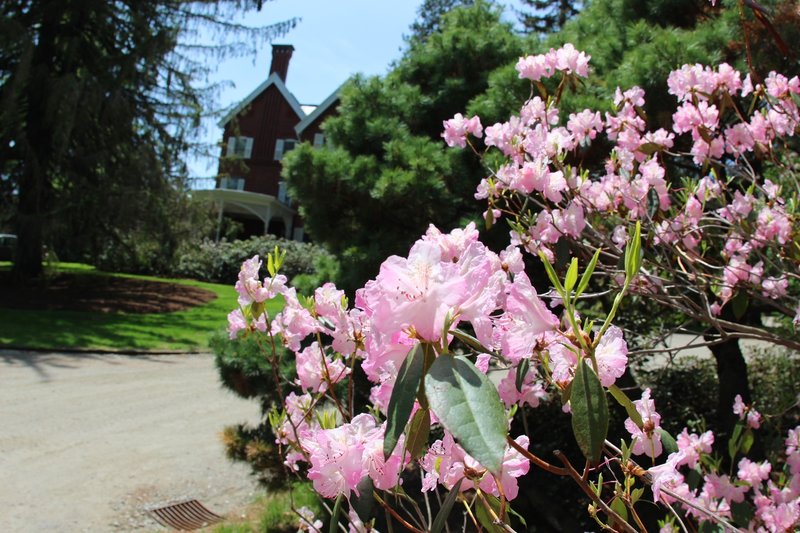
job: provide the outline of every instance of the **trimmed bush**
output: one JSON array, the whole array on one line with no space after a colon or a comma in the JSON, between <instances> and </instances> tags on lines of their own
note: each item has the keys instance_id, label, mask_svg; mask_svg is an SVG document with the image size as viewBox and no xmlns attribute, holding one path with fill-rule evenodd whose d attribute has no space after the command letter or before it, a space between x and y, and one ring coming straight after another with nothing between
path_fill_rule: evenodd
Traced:
<instances>
[{"instance_id":1,"label":"trimmed bush","mask_svg":"<svg viewBox=\"0 0 800 533\"><path fill-rule=\"evenodd\" d=\"M317 245L288 240L267 235L259 237L252 237L246 240L226 241L215 242L207 240L194 247L184 246L179 254L172 274L178 277L184 277L204 281L234 284L243 261L257 254L263 257L274 250L275 246L286 252L286 257L280 272L290 280L299 275L313 275L315 271L315 263L328 264L335 260L325 249Z\"/></svg>"}]
</instances>

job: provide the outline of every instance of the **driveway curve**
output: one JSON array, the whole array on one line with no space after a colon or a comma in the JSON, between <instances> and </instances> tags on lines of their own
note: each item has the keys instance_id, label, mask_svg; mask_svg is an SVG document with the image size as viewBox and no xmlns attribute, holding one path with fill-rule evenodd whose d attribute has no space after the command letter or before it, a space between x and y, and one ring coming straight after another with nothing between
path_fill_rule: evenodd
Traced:
<instances>
[{"instance_id":1,"label":"driveway curve","mask_svg":"<svg viewBox=\"0 0 800 533\"><path fill-rule=\"evenodd\" d=\"M57 531L61 532L158 530L158 525L147 516L145 508L187 498L196 498L219 515L234 512L250 500L257 489L246 465L233 463L225 458L220 433L224 426L240 422L257 423L260 417L258 403L241 399L220 387L211 355L125 356L121 355L42 353L0 350L0 532Z\"/></svg>"}]
</instances>

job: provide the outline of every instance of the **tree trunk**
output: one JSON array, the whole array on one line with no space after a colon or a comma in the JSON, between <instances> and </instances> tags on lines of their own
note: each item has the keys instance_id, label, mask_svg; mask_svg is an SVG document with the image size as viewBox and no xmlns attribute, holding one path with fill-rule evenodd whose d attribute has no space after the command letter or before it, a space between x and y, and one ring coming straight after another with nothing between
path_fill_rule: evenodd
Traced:
<instances>
[{"instance_id":1,"label":"tree trunk","mask_svg":"<svg viewBox=\"0 0 800 533\"><path fill-rule=\"evenodd\" d=\"M733 413L732 409L736 395L740 395L745 404L751 404L751 398L748 377L747 365L737 339L732 339L710 347L715 358L719 385L717 411L718 426L717 430L718 437L726 439L731 435L735 425L739 417Z\"/></svg>"},{"instance_id":2,"label":"tree trunk","mask_svg":"<svg viewBox=\"0 0 800 533\"><path fill-rule=\"evenodd\" d=\"M43 195L41 179L35 169L25 168L25 175L20 182L20 190L17 214L16 233L18 238L12 275L14 279L20 282L24 282L41 277L43 273L43 230L44 226L43 215Z\"/></svg>"}]
</instances>

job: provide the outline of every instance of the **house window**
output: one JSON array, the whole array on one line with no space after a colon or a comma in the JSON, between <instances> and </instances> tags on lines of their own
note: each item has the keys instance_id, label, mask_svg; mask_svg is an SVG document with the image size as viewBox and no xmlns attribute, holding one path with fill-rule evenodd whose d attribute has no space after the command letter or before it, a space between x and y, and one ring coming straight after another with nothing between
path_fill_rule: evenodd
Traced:
<instances>
[{"instance_id":1,"label":"house window","mask_svg":"<svg viewBox=\"0 0 800 533\"><path fill-rule=\"evenodd\" d=\"M285 154L290 151L296 147L297 141L293 139L277 139L276 144L274 160L278 161L282 159Z\"/></svg>"},{"instance_id":2,"label":"house window","mask_svg":"<svg viewBox=\"0 0 800 533\"><path fill-rule=\"evenodd\" d=\"M315 133L317 134L314 134L313 142L313 146L316 148L320 148L324 146L325 140L324 134L320 133Z\"/></svg>"},{"instance_id":3,"label":"house window","mask_svg":"<svg viewBox=\"0 0 800 533\"><path fill-rule=\"evenodd\" d=\"M279 181L278 186L278 199L282 204L289 205L291 204L291 199L288 194L288 190L287 185L285 181Z\"/></svg>"},{"instance_id":4,"label":"house window","mask_svg":"<svg viewBox=\"0 0 800 533\"><path fill-rule=\"evenodd\" d=\"M244 190L245 181L243 177L225 177L220 179L220 189L237 190Z\"/></svg>"},{"instance_id":5,"label":"house window","mask_svg":"<svg viewBox=\"0 0 800 533\"><path fill-rule=\"evenodd\" d=\"M252 155L253 141L253 137L232 137L234 136L228 138L227 154L228 157L236 157L246 159L250 159Z\"/></svg>"}]
</instances>

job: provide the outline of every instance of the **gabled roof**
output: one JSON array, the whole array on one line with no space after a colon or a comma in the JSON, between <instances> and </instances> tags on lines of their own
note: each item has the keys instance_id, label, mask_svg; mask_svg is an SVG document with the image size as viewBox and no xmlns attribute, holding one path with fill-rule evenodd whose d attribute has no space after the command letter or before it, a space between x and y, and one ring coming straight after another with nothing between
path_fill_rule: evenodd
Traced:
<instances>
[{"instance_id":1,"label":"gabled roof","mask_svg":"<svg viewBox=\"0 0 800 533\"><path fill-rule=\"evenodd\" d=\"M271 86L274 85L279 91L290 106L300 119L304 119L306 116L295 96L287 89L282 79L274 72L261 84L222 118L218 125L222 128L236 116L241 112L254 100Z\"/></svg>"},{"instance_id":2,"label":"gabled roof","mask_svg":"<svg viewBox=\"0 0 800 533\"><path fill-rule=\"evenodd\" d=\"M338 101L340 91L346 82L344 82L319 105L314 110L314 111L306 116L295 126L295 130L298 136L299 137L306 128L311 124L329 108Z\"/></svg>"}]
</instances>

